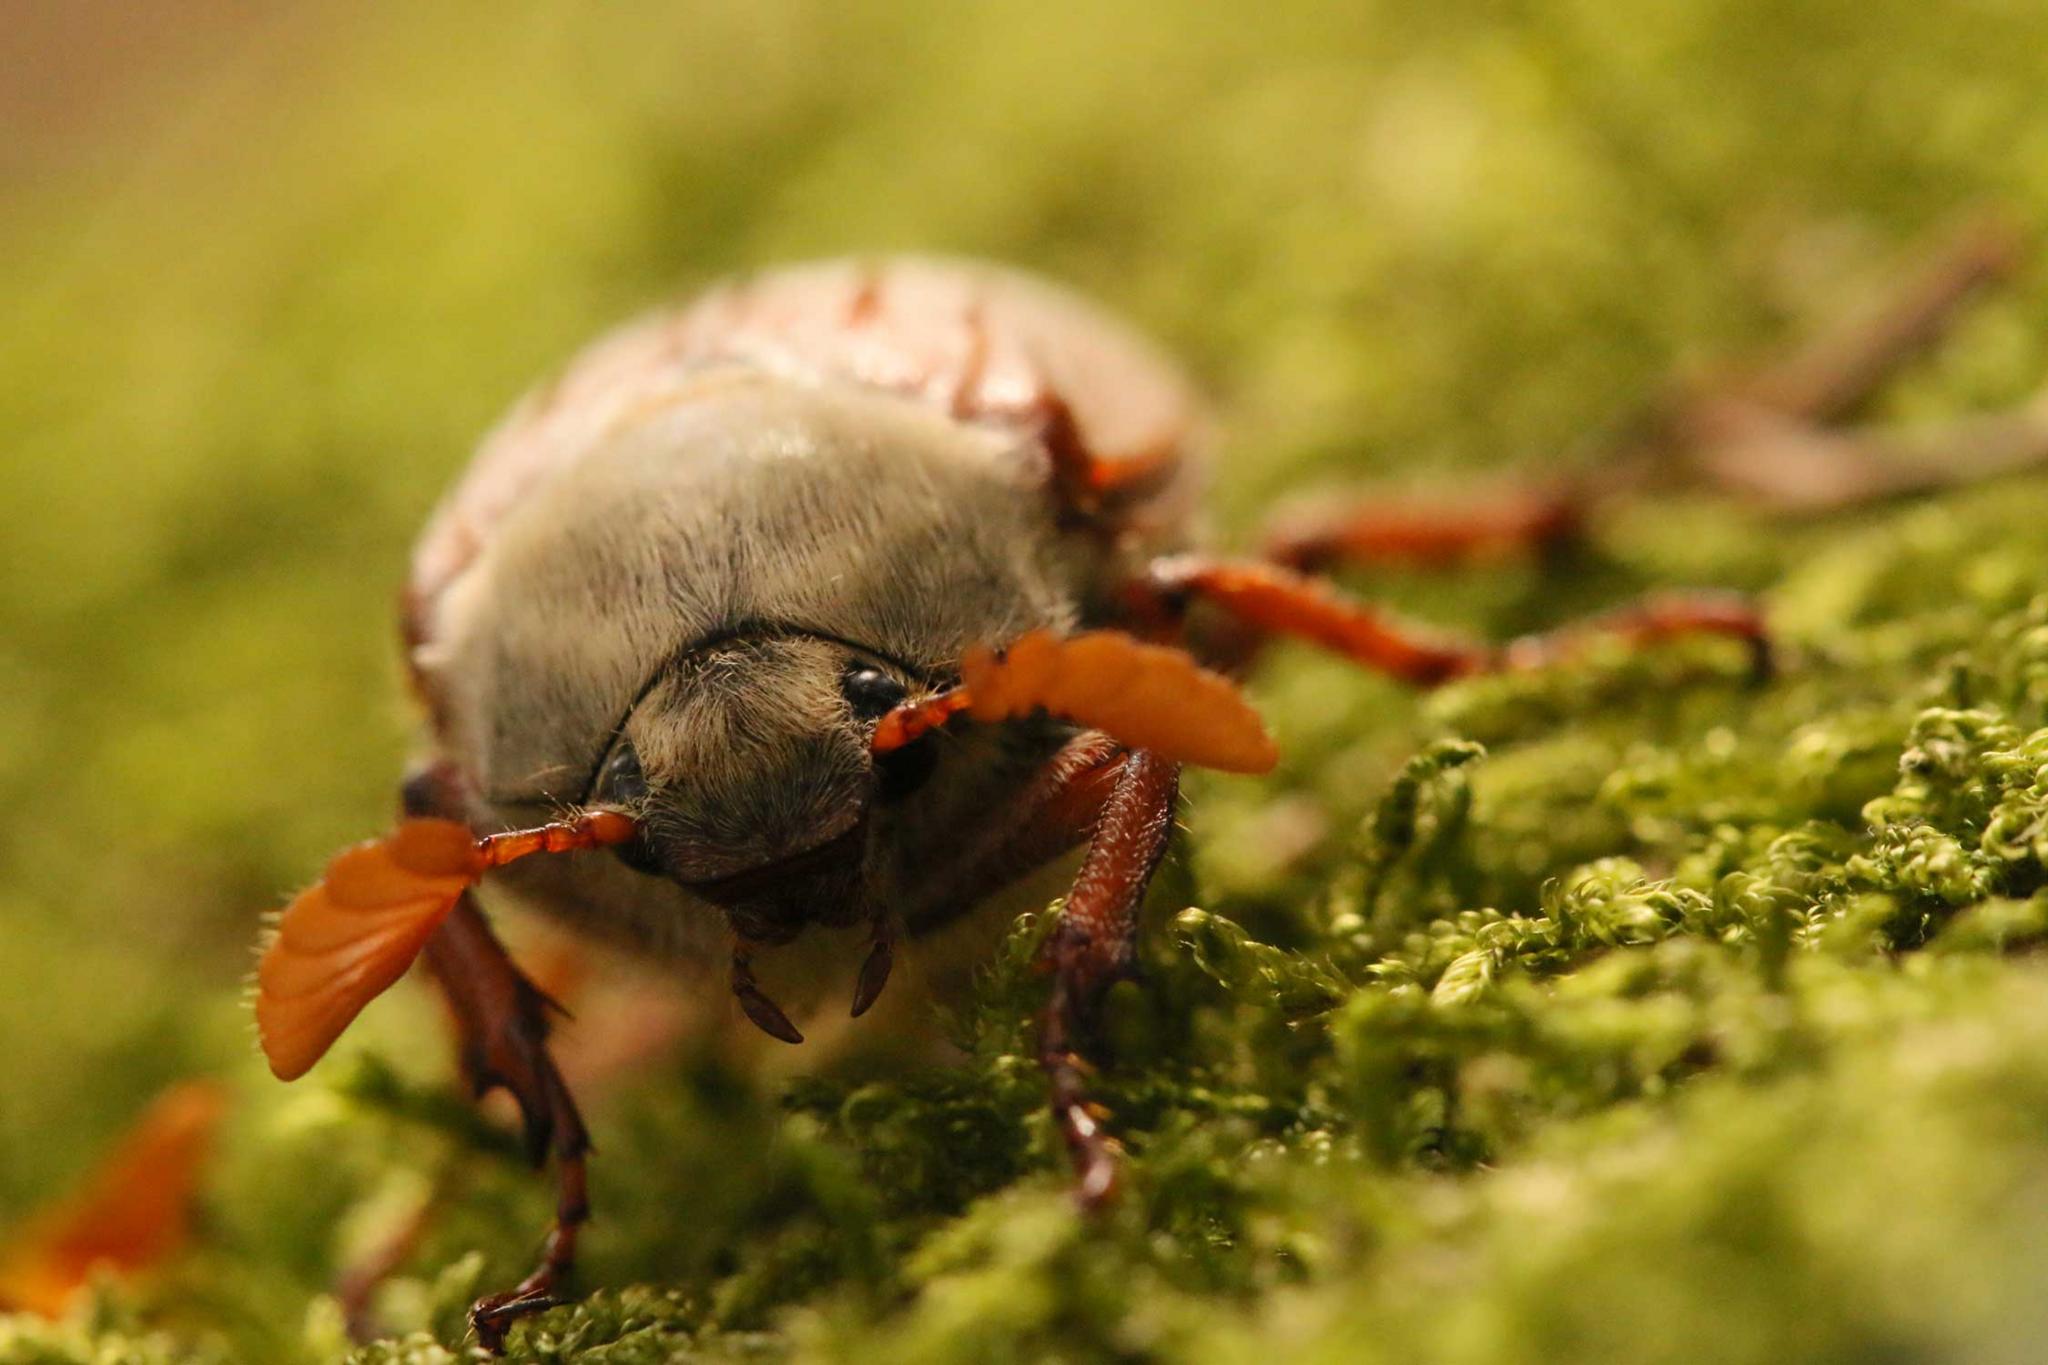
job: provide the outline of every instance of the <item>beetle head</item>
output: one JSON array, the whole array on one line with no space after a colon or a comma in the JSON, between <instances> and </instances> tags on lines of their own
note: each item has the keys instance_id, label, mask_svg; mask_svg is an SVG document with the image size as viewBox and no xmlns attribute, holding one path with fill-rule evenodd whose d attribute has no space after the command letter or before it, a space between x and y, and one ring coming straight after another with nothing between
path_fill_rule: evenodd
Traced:
<instances>
[{"instance_id":1,"label":"beetle head","mask_svg":"<svg viewBox=\"0 0 2048 1365\"><path fill-rule=\"evenodd\" d=\"M637 870L670 878L724 909L741 939L762 944L784 943L812 924L842 925L867 915L864 879L872 806L904 786L901 764L879 774L868 750L875 718L903 698L912 683L900 668L848 644L815 635L765 632L731 636L693 649L657 676L630 713L597 771L591 799L638 812L642 833L619 852Z\"/></svg>"}]
</instances>

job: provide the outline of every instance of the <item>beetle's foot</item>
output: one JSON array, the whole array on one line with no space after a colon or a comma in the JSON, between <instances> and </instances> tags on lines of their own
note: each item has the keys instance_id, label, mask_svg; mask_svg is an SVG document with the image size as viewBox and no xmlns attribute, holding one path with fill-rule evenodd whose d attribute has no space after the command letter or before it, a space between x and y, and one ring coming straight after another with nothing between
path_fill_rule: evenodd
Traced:
<instances>
[{"instance_id":1,"label":"beetle's foot","mask_svg":"<svg viewBox=\"0 0 2048 1365\"><path fill-rule=\"evenodd\" d=\"M1103 1129L1108 1111L1087 1097L1087 1077L1093 1069L1077 1054L1069 1050L1057 1056L1041 1058L1050 1082L1052 1110L1075 1175L1074 1198L1083 1211L1091 1214L1102 1211L1115 1201L1121 1186L1122 1146Z\"/></svg>"},{"instance_id":2,"label":"beetle's foot","mask_svg":"<svg viewBox=\"0 0 2048 1365\"><path fill-rule=\"evenodd\" d=\"M509 1329L520 1320L572 1301L553 1293L550 1286L528 1288L529 1281L514 1290L480 1299L471 1308L469 1317L470 1327L479 1344L493 1356L503 1356Z\"/></svg>"},{"instance_id":3,"label":"beetle's foot","mask_svg":"<svg viewBox=\"0 0 2048 1365\"><path fill-rule=\"evenodd\" d=\"M492 1355L503 1355L508 1331L518 1320L571 1301L558 1292L574 1264L578 1232L590 1215L585 1190L585 1168L582 1154L561 1159L557 1214L547 1238L539 1265L513 1289L477 1300L469 1314L471 1329L479 1343Z\"/></svg>"},{"instance_id":4,"label":"beetle's foot","mask_svg":"<svg viewBox=\"0 0 2048 1365\"><path fill-rule=\"evenodd\" d=\"M1076 1178L1075 1199L1084 1211L1095 1214L1113 1203L1120 1189L1121 1145L1104 1130L1108 1111L1089 1095L1095 1069L1079 1050L1079 1040L1097 1038L1102 1003L1111 985L1132 975L1129 962L1096 952L1086 936L1068 932L1063 924L1046 946L1045 962L1053 974L1053 990L1041 1020L1039 1062L1047 1077L1053 1115Z\"/></svg>"},{"instance_id":5,"label":"beetle's foot","mask_svg":"<svg viewBox=\"0 0 2048 1365\"><path fill-rule=\"evenodd\" d=\"M574 1263L578 1232L588 1217L588 1207L582 1195L583 1169L581 1159L564 1164L564 1183L556 1218L545 1243L539 1265L512 1290L478 1300L471 1309L470 1325L480 1344L493 1355L502 1354L508 1329L518 1320L570 1301L558 1293Z\"/></svg>"}]
</instances>

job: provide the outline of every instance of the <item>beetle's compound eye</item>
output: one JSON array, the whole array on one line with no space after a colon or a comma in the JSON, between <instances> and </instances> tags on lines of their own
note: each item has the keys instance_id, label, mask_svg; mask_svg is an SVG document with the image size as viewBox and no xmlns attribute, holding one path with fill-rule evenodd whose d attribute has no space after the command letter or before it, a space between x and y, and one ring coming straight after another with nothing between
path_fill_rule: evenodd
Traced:
<instances>
[{"instance_id":1,"label":"beetle's compound eye","mask_svg":"<svg viewBox=\"0 0 2048 1365\"><path fill-rule=\"evenodd\" d=\"M841 689L854 715L861 720L877 720L901 703L907 695L907 687L887 673L871 665L857 664L848 669L842 678Z\"/></svg>"},{"instance_id":2,"label":"beetle's compound eye","mask_svg":"<svg viewBox=\"0 0 2048 1365\"><path fill-rule=\"evenodd\" d=\"M592 802L638 809L649 795L649 788L636 750L630 740L621 737L614 751L601 768L592 792ZM633 870L649 875L663 875L663 870L643 838L636 834L633 838L610 847L614 855Z\"/></svg>"},{"instance_id":3,"label":"beetle's compound eye","mask_svg":"<svg viewBox=\"0 0 2048 1365\"><path fill-rule=\"evenodd\" d=\"M885 803L900 800L920 788L931 775L937 760L937 748L928 737L875 757L876 797ZM894 676L872 665L857 663L850 666L842 678L842 691L855 717L864 721L878 720L904 702L909 689Z\"/></svg>"},{"instance_id":4,"label":"beetle's compound eye","mask_svg":"<svg viewBox=\"0 0 2048 1365\"><path fill-rule=\"evenodd\" d=\"M637 752L631 741L622 737L611 756L604 762L593 789L593 801L632 807L637 806L647 799L649 790Z\"/></svg>"}]
</instances>

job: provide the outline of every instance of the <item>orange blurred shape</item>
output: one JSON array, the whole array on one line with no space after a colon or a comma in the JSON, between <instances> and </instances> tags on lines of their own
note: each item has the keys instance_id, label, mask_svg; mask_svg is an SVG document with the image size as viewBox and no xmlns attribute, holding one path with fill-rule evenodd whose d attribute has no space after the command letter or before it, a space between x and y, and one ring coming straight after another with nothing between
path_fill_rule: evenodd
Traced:
<instances>
[{"instance_id":1,"label":"orange blurred shape","mask_svg":"<svg viewBox=\"0 0 2048 1365\"><path fill-rule=\"evenodd\" d=\"M214 1082L194 1081L176 1084L160 1094L76 1192L45 1207L14 1233L0 1253L0 1307L57 1317L96 1272L130 1275L156 1267L187 1244L193 1195L225 1103L225 1093Z\"/></svg>"}]
</instances>

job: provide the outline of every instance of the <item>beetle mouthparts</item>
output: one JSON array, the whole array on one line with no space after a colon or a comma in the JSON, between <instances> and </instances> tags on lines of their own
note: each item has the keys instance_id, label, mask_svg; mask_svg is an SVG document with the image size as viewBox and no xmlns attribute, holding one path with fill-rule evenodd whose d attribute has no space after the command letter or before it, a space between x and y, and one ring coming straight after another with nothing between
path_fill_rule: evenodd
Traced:
<instances>
[{"instance_id":1,"label":"beetle mouthparts","mask_svg":"<svg viewBox=\"0 0 2048 1365\"><path fill-rule=\"evenodd\" d=\"M851 1008L851 1016L857 1018L863 1015L876 1001L888 981L893 963L893 935L879 926L873 945L859 972Z\"/></svg>"},{"instance_id":2,"label":"beetle mouthparts","mask_svg":"<svg viewBox=\"0 0 2048 1365\"><path fill-rule=\"evenodd\" d=\"M752 974L748 950L744 946L736 949L732 960L731 979L733 993L750 1021L771 1037L793 1045L803 1043L804 1036L789 1019L786 1014L761 988Z\"/></svg>"},{"instance_id":3,"label":"beetle mouthparts","mask_svg":"<svg viewBox=\"0 0 2048 1365\"><path fill-rule=\"evenodd\" d=\"M681 882L689 891L719 905L729 906L765 896L803 879L852 871L865 853L868 828L864 818L824 843L775 860L719 877Z\"/></svg>"}]
</instances>

